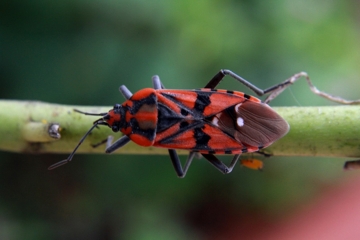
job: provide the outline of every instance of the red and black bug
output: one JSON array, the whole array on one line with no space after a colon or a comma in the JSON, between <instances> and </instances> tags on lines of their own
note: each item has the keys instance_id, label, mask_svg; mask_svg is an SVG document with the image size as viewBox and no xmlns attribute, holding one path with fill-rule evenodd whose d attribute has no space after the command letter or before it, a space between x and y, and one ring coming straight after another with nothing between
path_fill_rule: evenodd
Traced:
<instances>
[{"instance_id":1,"label":"red and black bug","mask_svg":"<svg viewBox=\"0 0 360 240\"><path fill-rule=\"evenodd\" d=\"M52 165L48 169L53 169L71 161L77 149L90 132L99 125L105 125L109 127L115 132L121 131L124 135L106 149L106 153L110 153L122 147L131 140L141 146L151 146L167 148L175 170L179 177L184 177L196 153L199 153L219 170L224 173L230 173L237 162L242 153L255 152L267 147L285 135L289 130L289 124L267 104L287 85L293 83L287 81L263 91L229 70L222 70L214 76L204 88L195 90L169 90L164 88L158 76L153 76L153 88L145 88L133 94L124 86L120 86L120 91L127 100L122 104L116 104L109 112L96 114L76 111L88 115L101 116L84 136L68 158ZM273 92L263 103L259 99L241 92L214 89L227 74L251 89L259 96ZM235 156L228 167L214 155L216 154L231 154ZM175 149L189 150L189 155L183 168Z\"/></svg>"}]
</instances>

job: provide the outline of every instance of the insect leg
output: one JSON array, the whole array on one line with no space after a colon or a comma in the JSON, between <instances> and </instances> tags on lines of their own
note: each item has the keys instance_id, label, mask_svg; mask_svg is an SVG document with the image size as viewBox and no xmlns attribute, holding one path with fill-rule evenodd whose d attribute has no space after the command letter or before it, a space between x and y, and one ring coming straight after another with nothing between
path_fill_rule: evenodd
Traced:
<instances>
[{"instance_id":1,"label":"insect leg","mask_svg":"<svg viewBox=\"0 0 360 240\"><path fill-rule=\"evenodd\" d=\"M111 153L127 144L131 139L127 136L125 135L123 136L116 141L111 145L109 144L112 144L108 142L107 145L107 147L105 151L107 153Z\"/></svg>"},{"instance_id":2,"label":"insect leg","mask_svg":"<svg viewBox=\"0 0 360 240\"><path fill-rule=\"evenodd\" d=\"M118 139L116 142L112 143L114 137L110 135L104 140L98 143L94 144L92 144L92 147L96 148L97 147L105 143L106 143L106 148L105 152L107 153L111 153L127 144L130 140L130 138L125 135Z\"/></svg>"},{"instance_id":3,"label":"insect leg","mask_svg":"<svg viewBox=\"0 0 360 240\"><path fill-rule=\"evenodd\" d=\"M302 72L295 74L281 83L269 88L264 90L264 94L271 94L265 99L264 103L268 103L274 99L290 85L294 83L303 76L305 78L308 84L310 89L313 93L331 101L342 104L353 105L360 104L360 99L358 100L347 100L340 97L331 95L327 93L321 91L316 88L312 83L307 73L305 72Z\"/></svg>"},{"instance_id":4,"label":"insect leg","mask_svg":"<svg viewBox=\"0 0 360 240\"><path fill-rule=\"evenodd\" d=\"M184 178L194 157L197 154L194 152L190 152L183 168L180 160L178 156L178 155L174 149L168 149L169 154L174 168L179 178Z\"/></svg>"},{"instance_id":5,"label":"insect leg","mask_svg":"<svg viewBox=\"0 0 360 240\"><path fill-rule=\"evenodd\" d=\"M202 154L204 157L206 159L214 166L220 171L225 174L227 174L231 172L236 164L240 156L240 154L235 154L229 166L227 166L214 155L212 154Z\"/></svg>"},{"instance_id":6,"label":"insect leg","mask_svg":"<svg viewBox=\"0 0 360 240\"><path fill-rule=\"evenodd\" d=\"M100 142L99 142L95 144L91 144L92 147L95 148L96 148L105 143L106 143L106 148L110 146L111 145L114 138L114 137L110 135L111 136L109 136L105 139Z\"/></svg>"},{"instance_id":7,"label":"insect leg","mask_svg":"<svg viewBox=\"0 0 360 240\"><path fill-rule=\"evenodd\" d=\"M261 155L265 157L270 157L274 155L267 153L266 153L261 150L254 152L255 153Z\"/></svg>"},{"instance_id":8,"label":"insect leg","mask_svg":"<svg viewBox=\"0 0 360 240\"><path fill-rule=\"evenodd\" d=\"M158 75L156 75L152 77L153 84L153 88L156 89L165 89L165 88L160 79Z\"/></svg>"},{"instance_id":9,"label":"insect leg","mask_svg":"<svg viewBox=\"0 0 360 240\"><path fill-rule=\"evenodd\" d=\"M102 124L102 122L98 121L100 122L96 122L85 134L78 143L74 150L72 152L67 159L60 161L52 165L48 168L48 170L52 170L65 164L71 161L75 153L80 146L84 141L87 136L92 132L92 130L100 124Z\"/></svg>"},{"instance_id":10,"label":"insect leg","mask_svg":"<svg viewBox=\"0 0 360 240\"><path fill-rule=\"evenodd\" d=\"M133 94L131 92L125 85L121 85L119 88L120 93L125 97L123 98L130 99Z\"/></svg>"},{"instance_id":11,"label":"insect leg","mask_svg":"<svg viewBox=\"0 0 360 240\"><path fill-rule=\"evenodd\" d=\"M281 83L268 88L264 90L261 89L252 84L248 81L229 70L223 69L213 77L205 87L206 88L214 88L220 83L223 78L227 75L233 78L241 83L247 87L260 97L266 94L270 94L264 101L264 103L268 103L277 97L281 93L290 85L294 83L302 77L306 79L310 89L313 93L329 100L335 102L343 104L352 105L360 104L360 100L347 100L337 96L334 96L319 90L313 85L307 73L306 72L302 72L295 74Z\"/></svg>"},{"instance_id":12,"label":"insect leg","mask_svg":"<svg viewBox=\"0 0 360 240\"><path fill-rule=\"evenodd\" d=\"M205 85L205 88L210 88L214 89L221 81L227 74L244 85L253 91L259 96L260 96L264 95L264 91L261 89L252 84L248 81L229 70L223 69L222 69L209 81L207 85Z\"/></svg>"}]
</instances>

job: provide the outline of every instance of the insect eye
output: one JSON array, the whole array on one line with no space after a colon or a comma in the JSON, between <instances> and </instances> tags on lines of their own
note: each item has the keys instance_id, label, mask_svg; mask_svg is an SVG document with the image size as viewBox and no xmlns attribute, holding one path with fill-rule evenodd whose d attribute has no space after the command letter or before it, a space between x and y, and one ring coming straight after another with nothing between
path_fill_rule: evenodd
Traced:
<instances>
[{"instance_id":1,"label":"insect eye","mask_svg":"<svg viewBox=\"0 0 360 240\"><path fill-rule=\"evenodd\" d=\"M121 106L120 104L115 104L113 108L115 110L117 110L122 107Z\"/></svg>"},{"instance_id":2,"label":"insect eye","mask_svg":"<svg viewBox=\"0 0 360 240\"><path fill-rule=\"evenodd\" d=\"M111 126L112 131L114 132L118 132L119 131L119 127L116 125L112 125L114 126Z\"/></svg>"}]
</instances>

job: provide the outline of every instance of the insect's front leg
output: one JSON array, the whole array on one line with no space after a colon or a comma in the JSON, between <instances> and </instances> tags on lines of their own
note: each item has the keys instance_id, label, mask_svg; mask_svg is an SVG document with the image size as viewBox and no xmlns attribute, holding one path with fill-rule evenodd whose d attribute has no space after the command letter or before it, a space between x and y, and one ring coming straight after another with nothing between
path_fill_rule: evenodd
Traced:
<instances>
[{"instance_id":1,"label":"insect's front leg","mask_svg":"<svg viewBox=\"0 0 360 240\"><path fill-rule=\"evenodd\" d=\"M111 145L114 138L114 137L110 135L111 136L109 136L105 139L100 142L95 144L91 144L92 147L95 148L96 148L105 143L106 143L106 148Z\"/></svg>"},{"instance_id":2,"label":"insect's front leg","mask_svg":"<svg viewBox=\"0 0 360 240\"><path fill-rule=\"evenodd\" d=\"M105 143L106 143L106 147L105 152L107 153L111 153L127 144L130 140L130 138L125 135L123 136L113 143L113 141L114 137L110 135L104 140L98 143L94 144L92 144L92 147L96 148L97 147Z\"/></svg>"},{"instance_id":3,"label":"insect's front leg","mask_svg":"<svg viewBox=\"0 0 360 240\"><path fill-rule=\"evenodd\" d=\"M127 144L131 140L128 136L124 135L112 144L112 139L108 138L107 145L107 147L105 151L107 153L111 153Z\"/></svg>"}]
</instances>

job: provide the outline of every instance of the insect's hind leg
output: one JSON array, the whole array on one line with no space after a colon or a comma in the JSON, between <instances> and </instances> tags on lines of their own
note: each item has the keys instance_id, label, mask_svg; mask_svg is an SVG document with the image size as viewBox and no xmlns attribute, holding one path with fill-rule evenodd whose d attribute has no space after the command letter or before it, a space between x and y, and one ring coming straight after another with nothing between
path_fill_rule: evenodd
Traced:
<instances>
[{"instance_id":1,"label":"insect's hind leg","mask_svg":"<svg viewBox=\"0 0 360 240\"><path fill-rule=\"evenodd\" d=\"M360 99L356 100L347 100L340 97L334 96L319 90L313 85L307 73L305 72L300 72L294 75L287 79L283 82L275 85L264 90L263 90L252 84L250 82L239 76L235 73L231 71L226 69L222 69L213 77L205 87L206 88L214 88L221 82L223 78L227 75L233 78L247 87L260 97L266 94L270 94L263 102L267 104L274 99L280 94L288 87L303 77L305 78L308 84L310 89L313 93L331 101L336 102L342 104L351 105L355 105L360 104Z\"/></svg>"},{"instance_id":2,"label":"insect's hind leg","mask_svg":"<svg viewBox=\"0 0 360 240\"><path fill-rule=\"evenodd\" d=\"M208 88L215 89L216 86L221 82L223 78L227 75L233 78L241 83L250 89L254 92L259 96L260 96L264 95L264 91L261 89L252 84L248 81L231 71L226 69L221 69L205 86L204 88Z\"/></svg>"},{"instance_id":3,"label":"insect's hind leg","mask_svg":"<svg viewBox=\"0 0 360 240\"><path fill-rule=\"evenodd\" d=\"M206 159L215 167L221 172L225 174L227 174L231 172L238 161L241 154L235 154L229 166L227 166L214 155L212 154L202 154L204 157Z\"/></svg>"},{"instance_id":4,"label":"insect's hind leg","mask_svg":"<svg viewBox=\"0 0 360 240\"><path fill-rule=\"evenodd\" d=\"M269 102L282 92L286 87L294 82L303 75L297 77L296 75L297 79L293 81L289 81L289 79L281 83L271 87L264 90L263 90L259 88L240 76L230 70L224 69L222 69L213 77L205 87L206 88L215 88L222 80L227 75L233 78L247 87L259 96L263 96L265 94L271 93L273 92L278 94L274 95L276 94L272 94L264 101L267 103ZM270 100L269 97L273 95L273 96Z\"/></svg>"},{"instance_id":5,"label":"insect's hind leg","mask_svg":"<svg viewBox=\"0 0 360 240\"><path fill-rule=\"evenodd\" d=\"M356 105L360 104L360 99L356 100L349 100L336 96L331 95L327 93L321 91L316 88L312 83L307 73L305 72L300 72L296 74L295 74L281 83L269 88L265 90L264 89L264 94L270 94L264 101L264 103L268 103L274 99L280 94L289 86L294 83L302 77L304 77L306 80L308 84L310 89L313 93L317 95L333 102L334 102L347 105Z\"/></svg>"}]
</instances>

